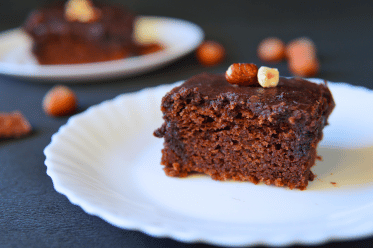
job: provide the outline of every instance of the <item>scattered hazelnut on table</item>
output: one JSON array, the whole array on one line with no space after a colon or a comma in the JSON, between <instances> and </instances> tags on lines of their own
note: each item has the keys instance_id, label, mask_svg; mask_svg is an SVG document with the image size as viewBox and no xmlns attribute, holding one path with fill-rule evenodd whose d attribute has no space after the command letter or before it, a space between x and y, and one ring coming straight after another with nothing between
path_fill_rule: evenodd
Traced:
<instances>
[{"instance_id":1,"label":"scattered hazelnut on table","mask_svg":"<svg viewBox=\"0 0 373 248\"><path fill-rule=\"evenodd\" d=\"M279 71L275 68L271 68L263 66L261 66L258 71L258 76L257 74L258 81L261 86L266 88L269 87L275 87L278 85L279 79Z\"/></svg>"},{"instance_id":2,"label":"scattered hazelnut on table","mask_svg":"<svg viewBox=\"0 0 373 248\"><path fill-rule=\"evenodd\" d=\"M59 85L54 87L49 91L47 93L44 98L42 103L43 109L45 113L51 116L65 116L73 114L77 108L77 99L75 93L69 88L65 86Z\"/></svg>"},{"instance_id":3,"label":"scattered hazelnut on table","mask_svg":"<svg viewBox=\"0 0 373 248\"><path fill-rule=\"evenodd\" d=\"M278 38L274 37L270 37L265 39L259 44L257 52L258 56L262 61L269 62L278 62L282 60L285 56L285 43Z\"/></svg>"},{"instance_id":4,"label":"scattered hazelnut on table","mask_svg":"<svg viewBox=\"0 0 373 248\"><path fill-rule=\"evenodd\" d=\"M305 57L309 56L316 57L317 55L317 50L315 45L313 41L310 39L306 37L303 37L292 40L286 47L286 56L289 60L290 59L297 57Z\"/></svg>"},{"instance_id":5,"label":"scattered hazelnut on table","mask_svg":"<svg viewBox=\"0 0 373 248\"><path fill-rule=\"evenodd\" d=\"M316 47L314 43L311 39L304 37L293 40L287 46L286 51L286 55L288 59L288 65L289 71L293 74L297 76L306 77L310 77L314 76L319 72L320 64L317 58L317 51Z\"/></svg>"},{"instance_id":6,"label":"scattered hazelnut on table","mask_svg":"<svg viewBox=\"0 0 373 248\"><path fill-rule=\"evenodd\" d=\"M221 44L215 41L205 41L197 48L196 53L197 60L203 65L206 66L211 66L216 65L223 61L225 57L226 54L225 49Z\"/></svg>"},{"instance_id":7,"label":"scattered hazelnut on table","mask_svg":"<svg viewBox=\"0 0 373 248\"><path fill-rule=\"evenodd\" d=\"M289 71L293 74L297 76L304 77L311 77L316 75L319 71L320 66L319 62L317 58L309 57L305 56L307 57L296 57L289 60L288 65Z\"/></svg>"},{"instance_id":8,"label":"scattered hazelnut on table","mask_svg":"<svg viewBox=\"0 0 373 248\"><path fill-rule=\"evenodd\" d=\"M32 128L28 120L23 116L21 112L17 111L15 111L8 113L0 112L0 139L3 138L16 138L29 134L32 130Z\"/></svg>"},{"instance_id":9,"label":"scattered hazelnut on table","mask_svg":"<svg viewBox=\"0 0 373 248\"><path fill-rule=\"evenodd\" d=\"M245 86L254 85L258 83L257 77L258 69L256 65L255 64L247 63L235 63L230 66L226 72L225 76L227 81L232 84L240 85L241 86Z\"/></svg>"}]
</instances>

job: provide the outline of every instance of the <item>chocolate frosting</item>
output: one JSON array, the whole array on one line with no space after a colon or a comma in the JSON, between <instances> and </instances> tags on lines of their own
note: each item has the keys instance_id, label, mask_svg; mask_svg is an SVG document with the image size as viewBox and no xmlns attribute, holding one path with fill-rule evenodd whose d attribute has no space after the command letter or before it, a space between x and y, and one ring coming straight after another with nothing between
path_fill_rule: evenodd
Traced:
<instances>
[{"instance_id":1,"label":"chocolate frosting","mask_svg":"<svg viewBox=\"0 0 373 248\"><path fill-rule=\"evenodd\" d=\"M178 88L184 87L191 89L196 87L202 96L206 96L210 99L217 99L222 96L238 102L246 102L248 101L252 103L271 105L277 105L284 102L288 105L301 105L308 106L320 100L321 97L325 94L331 94L325 84L317 84L298 78L286 78L280 77L279 83L277 87L268 88L264 88L259 85L251 86L238 86L228 83L223 74L213 74L203 73L188 80Z\"/></svg>"}]
</instances>

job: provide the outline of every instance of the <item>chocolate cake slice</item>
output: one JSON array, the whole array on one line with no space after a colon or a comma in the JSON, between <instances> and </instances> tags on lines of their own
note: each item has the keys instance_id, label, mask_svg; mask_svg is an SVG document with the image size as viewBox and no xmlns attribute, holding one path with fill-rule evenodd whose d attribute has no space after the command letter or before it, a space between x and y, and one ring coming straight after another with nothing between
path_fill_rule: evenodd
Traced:
<instances>
[{"instance_id":1,"label":"chocolate cake slice","mask_svg":"<svg viewBox=\"0 0 373 248\"><path fill-rule=\"evenodd\" d=\"M101 4L95 2L94 6L97 16L93 19L88 21L68 20L66 12L66 3L63 1L59 1L40 8L31 12L23 26L24 31L32 38L33 43L32 53L37 57L39 63L44 65L55 64L72 64L97 62L120 59L134 55L136 48L133 40L133 36L135 18L134 14L122 6L113 4ZM88 5L90 1L86 0ZM76 1L79 5L79 1Z\"/></svg>"},{"instance_id":2,"label":"chocolate cake slice","mask_svg":"<svg viewBox=\"0 0 373 248\"><path fill-rule=\"evenodd\" d=\"M161 107L165 123L154 132L155 137L164 138L164 146L161 163L167 176L184 177L193 172L199 172L209 175L216 180L225 180L230 179L255 183L264 182L265 184L293 188L305 189L310 181L315 177L311 169L318 157L316 149L317 145L323 136L323 129L334 106L333 98L326 84L317 84L302 79L292 78L280 78L277 87L265 88L258 86L245 87L232 85L227 82L224 75L218 75L205 73L193 77L172 90L163 97Z\"/></svg>"}]
</instances>

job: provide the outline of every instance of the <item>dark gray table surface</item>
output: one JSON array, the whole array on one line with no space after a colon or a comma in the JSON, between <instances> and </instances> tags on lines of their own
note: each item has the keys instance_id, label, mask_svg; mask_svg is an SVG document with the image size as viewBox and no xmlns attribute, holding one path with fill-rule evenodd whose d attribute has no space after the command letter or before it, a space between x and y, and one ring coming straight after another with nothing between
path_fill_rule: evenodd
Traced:
<instances>
[{"instance_id":1,"label":"dark gray table surface","mask_svg":"<svg viewBox=\"0 0 373 248\"><path fill-rule=\"evenodd\" d=\"M148 1L144 0L130 1L120 1L139 14L173 17L189 20L201 26L205 30L206 38L220 41L226 48L228 55L224 63L210 68L205 68L197 64L194 54L190 54L165 67L149 73L134 77L70 85L79 98L79 111L124 93L136 91L146 87L172 83L204 71L223 73L232 62L252 62L262 66L256 55L256 46L264 37L277 36L286 41L302 36L309 36L316 43L321 64L321 71L318 77L337 82L345 82L373 89L373 5L371 1L268 1L176 1L168 0ZM0 111L20 110L30 121L34 129L32 135L21 139L0 141L0 247L210 247L205 244L186 244L167 238L154 238L137 231L125 230L113 226L99 218L85 213L81 208L70 203L67 198L55 191L51 180L46 174L43 151L59 128L67 122L68 118L52 118L45 115L41 108L41 102L44 95L53 85L8 77L0 76ZM29 11L47 1L8 0L0 2L0 32L20 26ZM373 247L373 235L366 237L357 237L351 240L331 240L316 247ZM285 62L276 65L283 76L290 76ZM301 246L294 243L294 247Z\"/></svg>"}]
</instances>

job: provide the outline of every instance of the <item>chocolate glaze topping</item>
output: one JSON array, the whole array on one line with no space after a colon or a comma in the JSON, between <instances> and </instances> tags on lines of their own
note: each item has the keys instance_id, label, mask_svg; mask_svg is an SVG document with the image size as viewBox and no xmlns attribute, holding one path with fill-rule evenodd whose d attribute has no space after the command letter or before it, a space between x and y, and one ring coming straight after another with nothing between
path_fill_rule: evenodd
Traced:
<instances>
[{"instance_id":1,"label":"chocolate glaze topping","mask_svg":"<svg viewBox=\"0 0 373 248\"><path fill-rule=\"evenodd\" d=\"M255 86L238 86L230 84L227 82L224 75L203 73L188 80L181 86L173 90L176 92L180 87L189 88L193 88L197 87L202 96L206 96L210 99L216 99L222 96L237 102L244 102L248 101L260 105L275 106L283 102L289 105L296 105L301 108L307 108L312 104L320 100L324 94L331 94L325 85L320 85L298 78L286 78L280 77L279 83L277 87L267 88L263 88L259 85Z\"/></svg>"}]
</instances>

